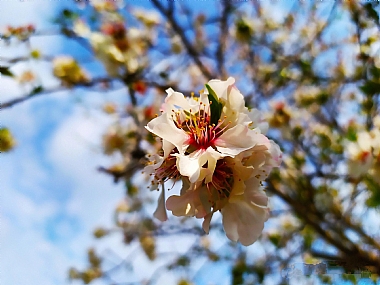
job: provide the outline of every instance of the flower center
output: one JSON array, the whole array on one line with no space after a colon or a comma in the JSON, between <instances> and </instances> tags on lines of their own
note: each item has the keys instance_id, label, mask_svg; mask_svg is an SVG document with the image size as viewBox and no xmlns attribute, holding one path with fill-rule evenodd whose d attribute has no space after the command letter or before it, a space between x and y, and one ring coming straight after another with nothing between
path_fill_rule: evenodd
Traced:
<instances>
[{"instance_id":1,"label":"flower center","mask_svg":"<svg viewBox=\"0 0 380 285\"><path fill-rule=\"evenodd\" d=\"M189 152L200 149L206 149L210 146L214 147L214 142L223 132L228 126L232 122L228 122L224 127L221 127L225 121L227 117L226 116L221 120L220 118L217 125L211 123L211 117L209 114L210 112L205 110L204 104L200 101L199 111L195 113L192 113L192 110L188 111L183 110L183 114L185 115L185 120L181 119L181 111L177 111L171 110L175 114L171 116L177 128L184 130L189 136L187 143L189 144Z\"/></svg>"},{"instance_id":2,"label":"flower center","mask_svg":"<svg viewBox=\"0 0 380 285\"><path fill-rule=\"evenodd\" d=\"M360 162L363 164L365 163L368 158L370 154L370 152L368 151L364 151L360 153L358 159L359 157Z\"/></svg>"}]
</instances>

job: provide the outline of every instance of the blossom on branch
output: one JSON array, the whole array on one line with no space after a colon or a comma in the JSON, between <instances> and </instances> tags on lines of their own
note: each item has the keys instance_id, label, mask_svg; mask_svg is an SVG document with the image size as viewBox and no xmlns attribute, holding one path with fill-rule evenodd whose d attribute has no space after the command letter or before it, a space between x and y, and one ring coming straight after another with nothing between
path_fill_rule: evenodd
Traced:
<instances>
[{"instance_id":1,"label":"blossom on branch","mask_svg":"<svg viewBox=\"0 0 380 285\"><path fill-rule=\"evenodd\" d=\"M88 76L75 59L69 56L62 56L56 57L53 61L53 73L57 78L61 80L62 84L70 87L71 86L80 83L85 83L89 81L89 77Z\"/></svg>"},{"instance_id":2,"label":"blossom on branch","mask_svg":"<svg viewBox=\"0 0 380 285\"><path fill-rule=\"evenodd\" d=\"M100 9L102 17L102 24L99 30L94 30L81 19L77 19L73 25L73 31L79 36L88 40L95 55L103 64L108 74L113 77L117 77L123 74L132 74L140 72L147 66L148 62L147 52L149 48L155 42L156 33L150 28L158 23L155 19L150 22L141 28L128 26L124 21L122 16L115 11L111 13L112 16L108 15L104 10Z\"/></svg>"},{"instance_id":3,"label":"blossom on branch","mask_svg":"<svg viewBox=\"0 0 380 285\"><path fill-rule=\"evenodd\" d=\"M282 159L282 153L277 144L267 138L259 127L267 128L267 124L262 121L260 113L257 109L250 110L245 106L244 97L236 87L234 78L230 77L226 81L216 80L209 81L205 89L201 91L199 97L186 97L170 88L166 91L168 95L161 109L162 114L153 119L147 124L146 129L162 139L162 153L150 156L150 161L144 171L153 176L152 189L156 189L159 184L163 185L167 180L182 181L182 189L180 195L173 195L166 200L166 208L177 216L194 216L198 218L204 218L203 229L208 233L212 215L217 211L221 211L223 218L223 225L228 238L234 241L239 241L244 245L249 245L255 242L263 230L264 222L269 218L268 199L263 189L262 181L267 178L273 167L279 167ZM154 216L166 221L165 206L162 193L159 205L161 214Z\"/></svg>"}]
</instances>

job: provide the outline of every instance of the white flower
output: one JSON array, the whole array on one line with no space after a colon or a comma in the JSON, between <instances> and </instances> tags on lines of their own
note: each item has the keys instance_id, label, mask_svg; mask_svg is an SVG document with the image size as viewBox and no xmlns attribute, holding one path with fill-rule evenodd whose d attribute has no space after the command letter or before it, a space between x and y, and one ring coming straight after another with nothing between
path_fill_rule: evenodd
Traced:
<instances>
[{"instance_id":1,"label":"white flower","mask_svg":"<svg viewBox=\"0 0 380 285\"><path fill-rule=\"evenodd\" d=\"M75 59L69 56L58 56L53 61L53 74L62 81L62 83L69 86L74 84L87 82L89 79L87 75L84 70L83 70Z\"/></svg>"},{"instance_id":2,"label":"white flower","mask_svg":"<svg viewBox=\"0 0 380 285\"><path fill-rule=\"evenodd\" d=\"M370 134L366 132L361 132L357 134L357 142L350 142L347 147L348 155L349 156L348 167L349 174L354 178L357 178L367 173L371 166L373 161L373 157L371 152L372 148L371 144L372 140Z\"/></svg>"},{"instance_id":3,"label":"white flower","mask_svg":"<svg viewBox=\"0 0 380 285\"><path fill-rule=\"evenodd\" d=\"M91 31L89 27L83 20L79 19L77 20L75 20L73 24L73 30L78 36L83 37L88 37L91 35Z\"/></svg>"},{"instance_id":4,"label":"white flower","mask_svg":"<svg viewBox=\"0 0 380 285\"><path fill-rule=\"evenodd\" d=\"M208 233L213 213L221 210L223 217L223 225L228 238L234 241L239 241L244 245L249 245L256 241L262 231L265 221L269 218L268 198L261 189L261 182L266 179L273 167L278 167L283 159L280 147L261 133L266 131L267 125L263 120L261 114L257 109L249 110L244 103L244 97L234 85L235 80L230 77L226 81L212 80L206 85L206 89L197 97L185 98L183 94L175 91L171 88L167 90L168 95L161 109L162 114L148 123L146 129L162 139L163 156L156 154L151 156L151 160L145 171L154 176L153 189L171 178L175 181L182 180L182 187L180 195L171 195L166 202L166 208L177 216L193 216L204 219L202 227ZM162 191L159 201L159 206L154 215L161 220L166 219L166 209L163 203L164 195Z\"/></svg>"},{"instance_id":5,"label":"white flower","mask_svg":"<svg viewBox=\"0 0 380 285\"><path fill-rule=\"evenodd\" d=\"M373 119L373 123L376 128L380 129L380 115L376 115Z\"/></svg>"},{"instance_id":6,"label":"white flower","mask_svg":"<svg viewBox=\"0 0 380 285\"><path fill-rule=\"evenodd\" d=\"M162 108L163 114L149 122L146 127L149 131L163 139L163 144L169 147L164 151L168 152L176 148L177 164L180 173L185 176L190 177L191 182L195 182L199 178L200 168L207 163L209 164L208 169L212 175L213 169L210 165L215 165L215 161L226 156L234 156L253 147L257 144L268 141L266 137L258 132L249 128L247 124L235 124L232 128L228 128L232 121L225 122L231 117L224 115L223 120L219 119L218 124L212 124L211 117L210 106L206 94L202 94L198 100L194 98L185 98L183 94L170 89L167 89L168 96ZM240 109L245 111L244 102L242 106L237 106L236 111L232 112L224 108L224 113L236 119ZM215 84L217 92L221 92L221 98L226 97L235 92L229 93L223 89L222 83ZM239 96L240 92L236 91L235 95ZM239 100L229 100L232 102ZM228 106L234 105L229 103Z\"/></svg>"},{"instance_id":7,"label":"white flower","mask_svg":"<svg viewBox=\"0 0 380 285\"><path fill-rule=\"evenodd\" d=\"M379 157L380 159L380 128L378 127L373 129L372 129L370 133L371 139L371 144L373 148L373 153L375 157ZM380 120L380 117L379 118Z\"/></svg>"},{"instance_id":8,"label":"white flower","mask_svg":"<svg viewBox=\"0 0 380 285\"><path fill-rule=\"evenodd\" d=\"M112 76L119 76L119 69L121 65L124 61L124 58L121 52L113 43L111 37L96 32L91 34L90 39L91 46L93 47L96 57L103 63L108 73Z\"/></svg>"},{"instance_id":9,"label":"white flower","mask_svg":"<svg viewBox=\"0 0 380 285\"><path fill-rule=\"evenodd\" d=\"M142 9L134 9L133 12L134 16L139 20L145 24L148 28L150 28L160 23L160 17L157 13Z\"/></svg>"}]
</instances>

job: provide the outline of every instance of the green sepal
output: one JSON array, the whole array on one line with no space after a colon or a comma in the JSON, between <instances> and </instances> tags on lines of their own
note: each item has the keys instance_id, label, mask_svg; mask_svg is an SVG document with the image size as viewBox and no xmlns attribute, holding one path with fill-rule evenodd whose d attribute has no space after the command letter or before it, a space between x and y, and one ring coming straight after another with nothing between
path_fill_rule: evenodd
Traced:
<instances>
[{"instance_id":1,"label":"green sepal","mask_svg":"<svg viewBox=\"0 0 380 285\"><path fill-rule=\"evenodd\" d=\"M42 86L38 86L36 87L31 91L30 96L32 96L40 93L44 91L43 87Z\"/></svg>"},{"instance_id":2,"label":"green sepal","mask_svg":"<svg viewBox=\"0 0 380 285\"><path fill-rule=\"evenodd\" d=\"M2 75L12 77L14 76L12 72L9 69L9 67L0 66L0 78L1 76Z\"/></svg>"},{"instance_id":3,"label":"green sepal","mask_svg":"<svg viewBox=\"0 0 380 285\"><path fill-rule=\"evenodd\" d=\"M220 118L222 111L223 105L220 101L219 103L219 99L214 90L207 84L205 84L209 94L208 95L208 99L210 103L211 120L211 124L213 124L217 125Z\"/></svg>"}]
</instances>

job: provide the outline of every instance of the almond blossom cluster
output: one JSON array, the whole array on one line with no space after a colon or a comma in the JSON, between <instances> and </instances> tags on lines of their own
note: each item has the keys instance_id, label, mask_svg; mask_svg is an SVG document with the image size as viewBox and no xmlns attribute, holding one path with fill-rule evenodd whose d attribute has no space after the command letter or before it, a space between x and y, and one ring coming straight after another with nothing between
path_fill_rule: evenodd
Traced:
<instances>
[{"instance_id":1,"label":"almond blossom cluster","mask_svg":"<svg viewBox=\"0 0 380 285\"><path fill-rule=\"evenodd\" d=\"M21 41L28 39L34 32L35 34L35 29L34 25L30 24L27 24L29 25L14 27L10 26L6 27L6 29L3 36L4 36L5 39L8 39L12 37L13 36L20 40Z\"/></svg>"},{"instance_id":2,"label":"almond blossom cluster","mask_svg":"<svg viewBox=\"0 0 380 285\"><path fill-rule=\"evenodd\" d=\"M278 145L263 134L267 128L267 123L262 120L260 112L256 109L249 110L245 105L244 97L234 85L235 79L231 77L224 81L214 79L208 82L199 97L186 97L170 88L166 91L168 95L161 109L161 115L153 119L147 124L146 129L162 139L162 153L150 156L150 161L143 171L153 176L152 189L156 189L160 184L162 188L155 217L163 221L167 219L166 209L170 210L176 216L193 216L204 219L202 226L206 233L209 233L210 222L214 213L220 211L223 217L223 224L227 237L234 241L238 241L245 245L250 245L258 239L269 216L268 198L263 190L262 181L267 178L273 167L279 167L283 155ZM165 202L164 183L169 180L182 181L182 187L180 195L172 195Z\"/></svg>"},{"instance_id":3,"label":"almond blossom cluster","mask_svg":"<svg viewBox=\"0 0 380 285\"><path fill-rule=\"evenodd\" d=\"M107 72L111 76L117 76L123 73L131 74L141 72L148 64L147 52L149 48L155 40L156 34L152 28L159 24L160 20L159 16L154 13L148 12L144 10L133 10L132 14L143 24L142 28L127 26L123 17L119 14L116 4L109 2L105 5L104 1L94 2L94 8L98 11L102 24L99 31L94 30L81 19L77 19L74 23L73 30L77 35L88 40L93 50L95 55L103 64Z\"/></svg>"},{"instance_id":4,"label":"almond blossom cluster","mask_svg":"<svg viewBox=\"0 0 380 285\"><path fill-rule=\"evenodd\" d=\"M90 80L85 71L83 70L75 59L70 56L61 56L53 59L53 73L57 78L61 80L62 84L70 87L71 86L80 83L84 83Z\"/></svg>"}]
</instances>

